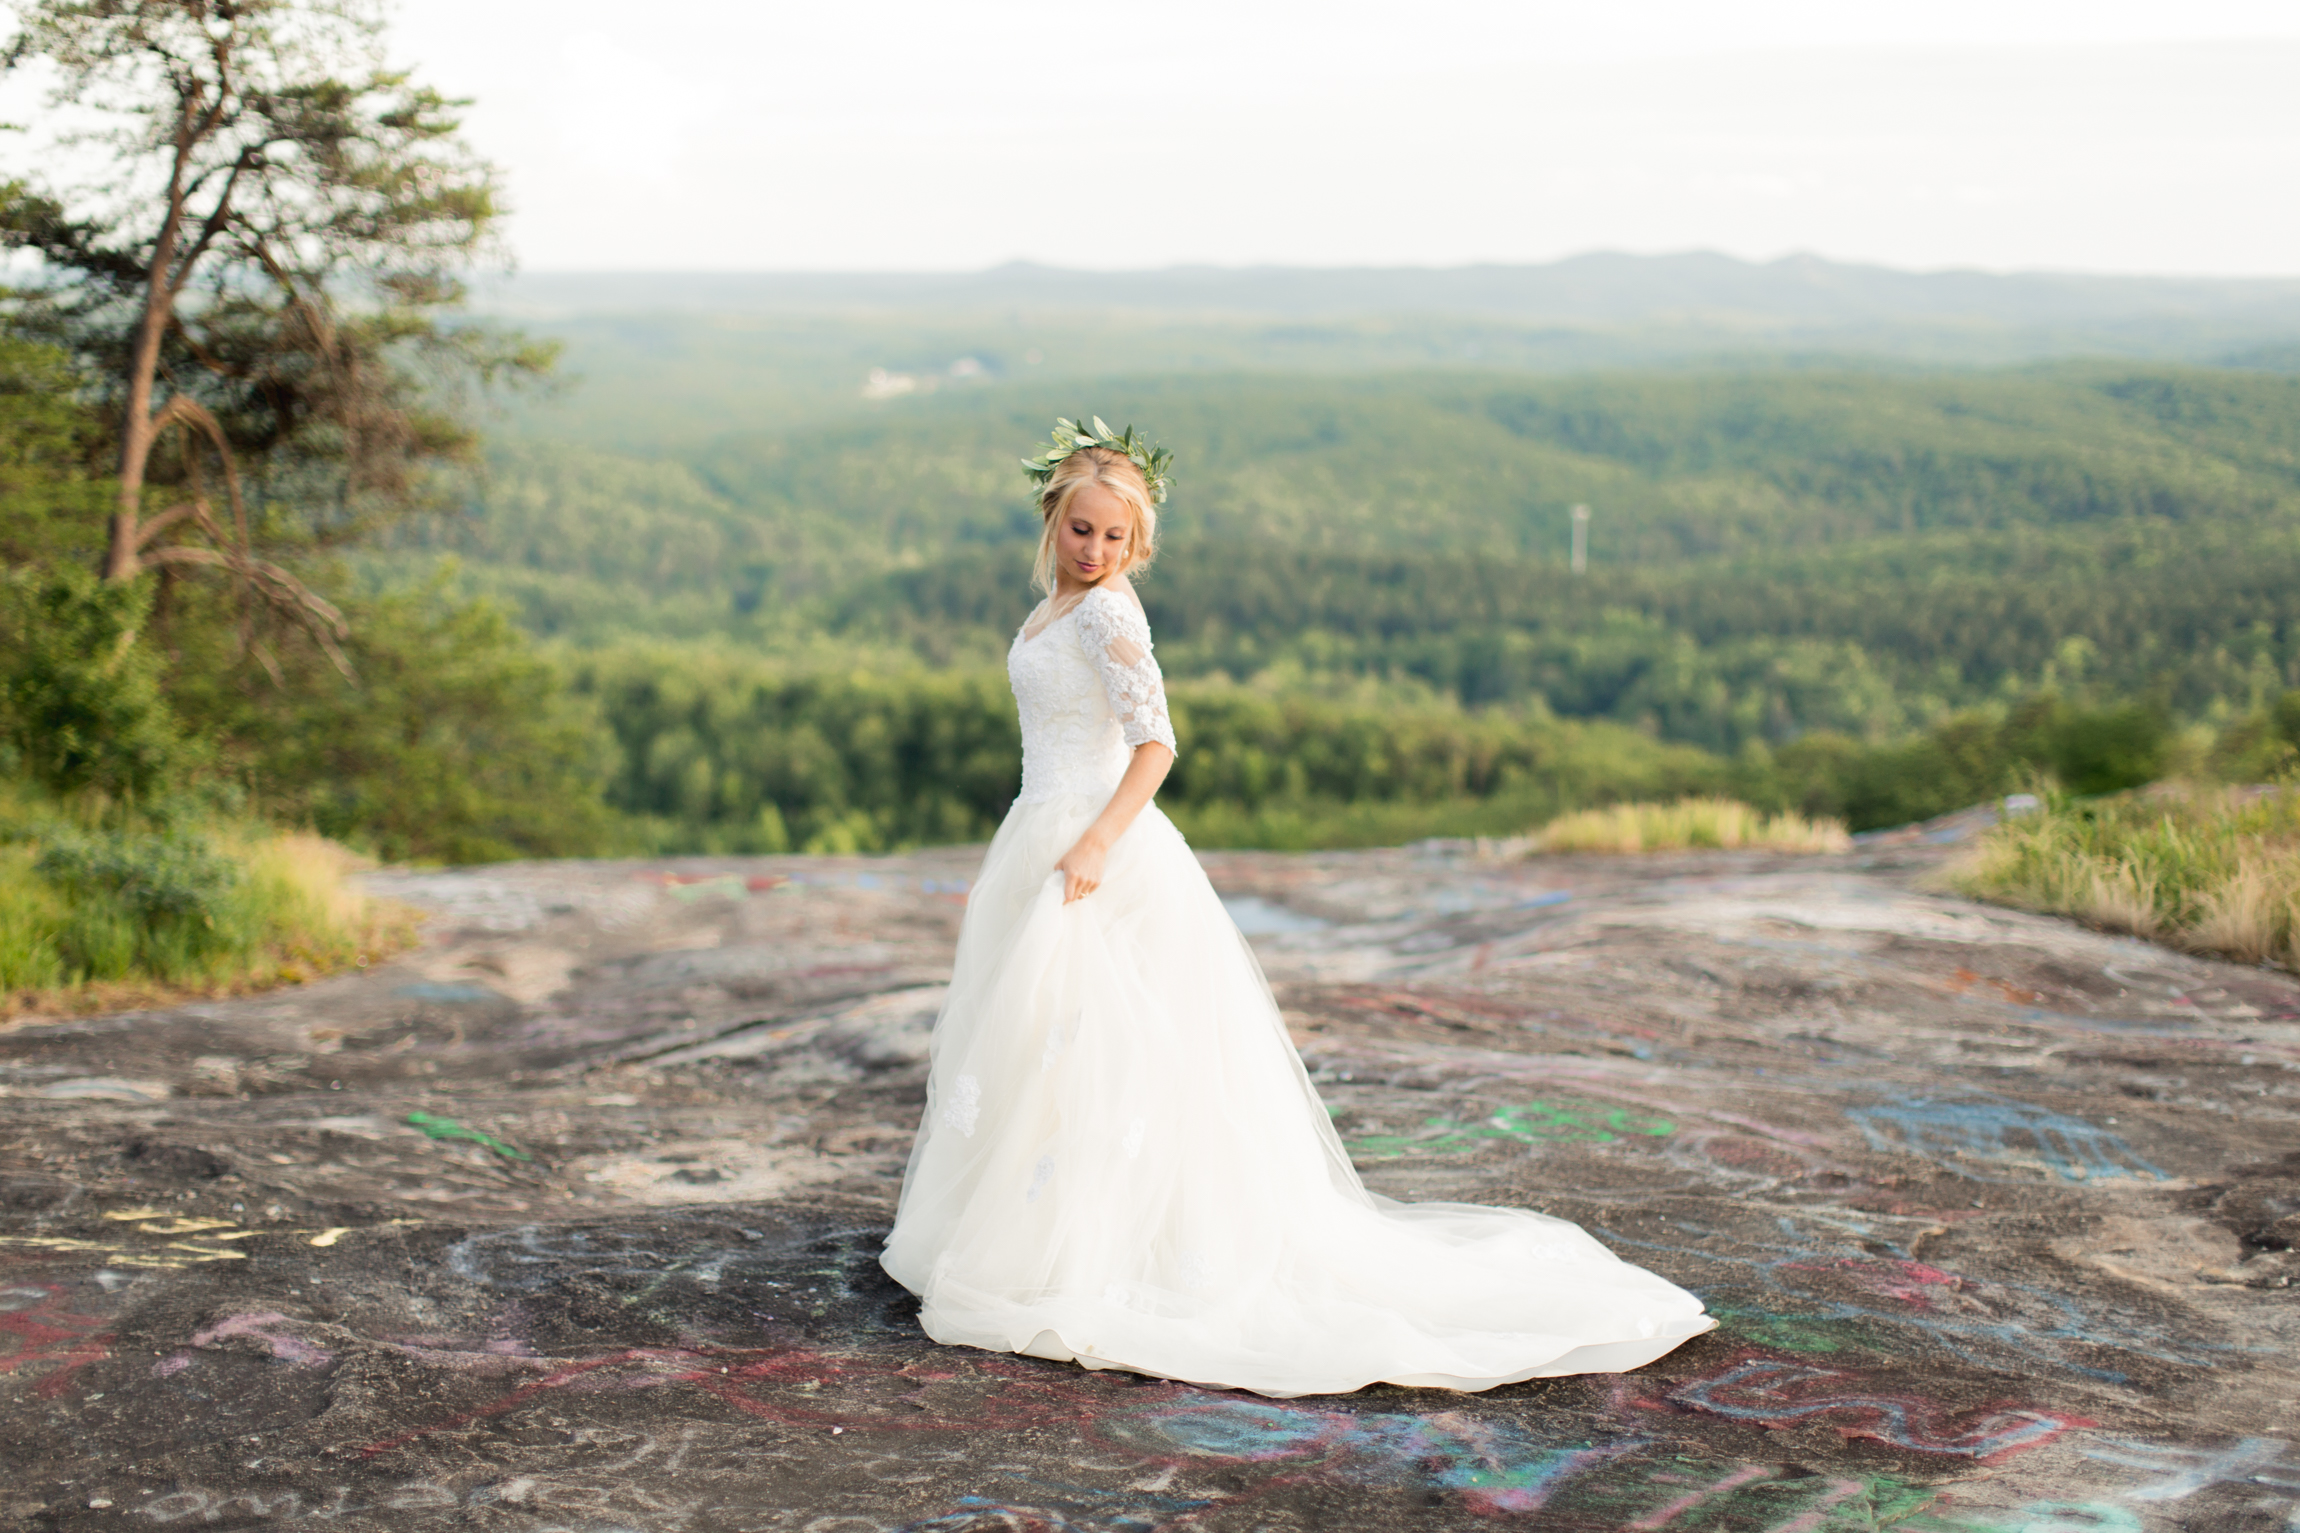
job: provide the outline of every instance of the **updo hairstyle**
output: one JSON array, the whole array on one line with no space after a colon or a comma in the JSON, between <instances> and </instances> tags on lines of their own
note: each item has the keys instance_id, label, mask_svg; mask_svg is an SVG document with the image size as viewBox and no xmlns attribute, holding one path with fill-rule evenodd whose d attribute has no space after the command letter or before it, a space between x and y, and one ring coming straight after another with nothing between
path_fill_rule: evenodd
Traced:
<instances>
[{"instance_id":1,"label":"updo hairstyle","mask_svg":"<svg viewBox=\"0 0 2300 1533\"><path fill-rule=\"evenodd\" d=\"M1042 517L1042 533L1033 568L1033 586L1051 593L1056 555L1056 527L1074 493L1089 483L1101 485L1127 504L1133 513L1119 574L1135 571L1148 564L1156 552L1157 512L1140 469L1126 454L1106 448L1084 446L1059 462L1037 497Z\"/></svg>"}]
</instances>

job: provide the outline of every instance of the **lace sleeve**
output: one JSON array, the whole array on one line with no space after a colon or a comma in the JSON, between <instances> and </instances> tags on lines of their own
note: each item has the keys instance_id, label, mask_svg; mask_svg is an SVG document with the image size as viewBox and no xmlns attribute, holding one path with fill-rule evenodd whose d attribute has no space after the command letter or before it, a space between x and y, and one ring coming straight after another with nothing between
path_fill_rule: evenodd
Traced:
<instances>
[{"instance_id":1,"label":"lace sleeve","mask_svg":"<svg viewBox=\"0 0 2300 1533\"><path fill-rule=\"evenodd\" d=\"M1121 726L1125 743L1131 748L1154 740L1174 752L1176 743L1168 712L1161 673L1151 651L1151 634L1145 617L1131 600L1115 592L1099 591L1090 594L1077 610L1079 635L1087 657L1101 678L1109 703Z\"/></svg>"}]
</instances>

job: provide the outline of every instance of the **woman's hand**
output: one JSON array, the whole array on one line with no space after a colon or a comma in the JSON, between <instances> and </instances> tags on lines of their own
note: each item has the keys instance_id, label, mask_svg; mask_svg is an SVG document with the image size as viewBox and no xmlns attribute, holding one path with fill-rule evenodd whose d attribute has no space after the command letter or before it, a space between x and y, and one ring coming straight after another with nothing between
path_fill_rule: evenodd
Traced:
<instances>
[{"instance_id":1,"label":"woman's hand","mask_svg":"<svg viewBox=\"0 0 2300 1533\"><path fill-rule=\"evenodd\" d=\"M1161 784L1174 759L1172 751L1163 744L1152 740L1135 747L1125 773L1102 812L1056 866L1065 875L1064 902L1065 906L1095 891L1102 882L1108 849L1124 834Z\"/></svg>"},{"instance_id":2,"label":"woman's hand","mask_svg":"<svg viewBox=\"0 0 2300 1533\"><path fill-rule=\"evenodd\" d=\"M1090 833L1079 840L1057 864L1057 870L1064 874L1064 905L1071 903L1095 891L1102 881L1108 848Z\"/></svg>"}]
</instances>

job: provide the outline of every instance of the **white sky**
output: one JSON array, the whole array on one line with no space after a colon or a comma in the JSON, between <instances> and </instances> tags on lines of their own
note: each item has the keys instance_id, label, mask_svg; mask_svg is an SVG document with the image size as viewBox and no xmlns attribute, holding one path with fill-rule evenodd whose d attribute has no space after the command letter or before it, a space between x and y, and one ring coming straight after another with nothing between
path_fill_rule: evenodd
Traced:
<instances>
[{"instance_id":1,"label":"white sky","mask_svg":"<svg viewBox=\"0 0 2300 1533\"><path fill-rule=\"evenodd\" d=\"M1332 265L1541 261L1591 249L1717 249L1757 259L1798 251L1899 265L2300 276L2300 0L1459 0L1179 0L1161 5L995 0L695 0L644 7L598 0L400 0L391 53L449 92L478 98L468 132L508 173L512 244L529 270L969 269L1015 258L1106 269L1189 262Z\"/></svg>"}]
</instances>

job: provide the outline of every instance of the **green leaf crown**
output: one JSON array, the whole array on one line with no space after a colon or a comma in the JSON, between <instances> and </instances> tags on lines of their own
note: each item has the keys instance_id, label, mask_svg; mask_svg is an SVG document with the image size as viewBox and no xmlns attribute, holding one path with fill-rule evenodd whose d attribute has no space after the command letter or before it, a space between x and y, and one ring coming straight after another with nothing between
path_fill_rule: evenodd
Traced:
<instances>
[{"instance_id":1,"label":"green leaf crown","mask_svg":"<svg viewBox=\"0 0 2300 1533\"><path fill-rule=\"evenodd\" d=\"M1033 484L1043 489L1061 462L1083 448L1102 448L1125 455L1140 471L1153 504L1162 504L1167 496L1172 452L1138 435L1130 424L1123 432L1115 432L1099 417L1090 417L1085 425L1064 417L1055 422L1051 447L1034 457L1019 460Z\"/></svg>"}]
</instances>

